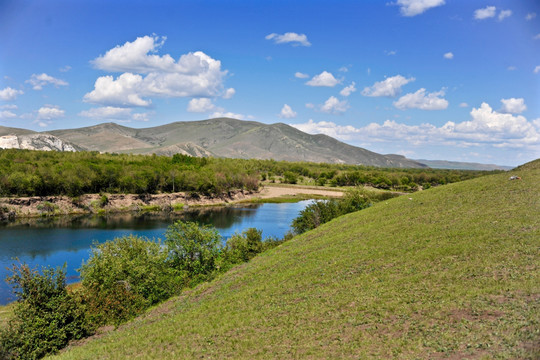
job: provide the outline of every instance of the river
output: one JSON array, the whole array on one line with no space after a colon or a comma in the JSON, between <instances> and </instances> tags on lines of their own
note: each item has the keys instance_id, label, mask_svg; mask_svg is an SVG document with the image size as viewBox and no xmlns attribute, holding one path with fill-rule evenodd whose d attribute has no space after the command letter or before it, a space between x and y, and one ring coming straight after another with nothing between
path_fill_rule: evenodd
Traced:
<instances>
[{"instance_id":1,"label":"river","mask_svg":"<svg viewBox=\"0 0 540 360\"><path fill-rule=\"evenodd\" d=\"M10 287L4 280L10 273L6 268L18 260L31 266L61 266L66 263L67 283L77 282L80 278L77 270L84 260L88 260L91 245L96 242L102 242L126 235L133 234L163 240L166 228L176 220L194 221L215 226L225 240L236 232L240 232L248 228L253 227L263 231L263 238L271 236L281 238L290 228L291 222L311 201L302 201L297 203L265 204L225 207L198 208L178 214L154 213L135 214L131 213L114 214L106 216L65 216L53 218L24 219L9 223L0 223L0 306L12 301L14 297Z\"/></svg>"}]
</instances>

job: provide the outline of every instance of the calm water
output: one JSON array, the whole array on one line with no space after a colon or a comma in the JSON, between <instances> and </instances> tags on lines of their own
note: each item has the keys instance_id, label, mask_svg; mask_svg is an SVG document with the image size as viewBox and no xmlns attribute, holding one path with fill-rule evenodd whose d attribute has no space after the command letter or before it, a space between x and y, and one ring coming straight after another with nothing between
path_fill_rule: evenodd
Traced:
<instances>
[{"instance_id":1,"label":"calm water","mask_svg":"<svg viewBox=\"0 0 540 360\"><path fill-rule=\"evenodd\" d=\"M32 266L39 265L61 266L67 263L67 282L71 283L79 280L77 271L83 260L88 259L91 245L95 242L101 242L130 234L163 239L167 226L179 219L214 225L225 239L237 232L253 227L263 231L263 238L268 236L281 237L289 230L292 221L310 201L304 201L297 203L251 205L242 207L220 207L186 212L180 215L162 214L117 214L104 217L92 216L74 216L51 219L27 219L12 223L0 223L0 305L14 300L10 287L4 280L9 273L6 268L12 264L15 258Z\"/></svg>"}]
</instances>

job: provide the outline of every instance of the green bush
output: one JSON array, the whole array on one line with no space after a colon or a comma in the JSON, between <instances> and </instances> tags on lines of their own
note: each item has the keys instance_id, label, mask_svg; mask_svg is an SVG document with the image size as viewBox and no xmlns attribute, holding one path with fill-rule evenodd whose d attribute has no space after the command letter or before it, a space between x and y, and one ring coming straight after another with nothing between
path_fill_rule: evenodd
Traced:
<instances>
[{"instance_id":1,"label":"green bush","mask_svg":"<svg viewBox=\"0 0 540 360\"><path fill-rule=\"evenodd\" d=\"M166 237L165 243L169 251L169 262L172 267L184 273L191 279L197 282L213 272L217 269L217 261L220 255L222 238L218 232L213 226L205 225L201 226L195 222L186 222L178 221L168 227L165 235Z\"/></svg>"},{"instance_id":2,"label":"green bush","mask_svg":"<svg viewBox=\"0 0 540 360\"><path fill-rule=\"evenodd\" d=\"M300 234L317 227L337 217L345 214L363 209L371 205L371 200L365 191L354 189L348 191L342 199L336 200L317 201L309 205L303 210L301 211L299 216L293 220L292 227L296 234Z\"/></svg>"},{"instance_id":3,"label":"green bush","mask_svg":"<svg viewBox=\"0 0 540 360\"><path fill-rule=\"evenodd\" d=\"M80 270L87 308L95 322L100 324L111 323L120 323L138 314L144 309L166 299L175 293L180 286L177 282L173 269L167 266L167 251L157 242L151 241L147 238L129 235L96 245L92 248L89 260L83 264Z\"/></svg>"},{"instance_id":4,"label":"green bush","mask_svg":"<svg viewBox=\"0 0 540 360\"><path fill-rule=\"evenodd\" d=\"M49 353L53 353L66 346L70 340L83 338L91 332L91 328L80 304L71 293L67 291L65 281L65 268L44 268L41 273L25 264L11 266L12 275L7 278L8 282L13 285L17 296L17 302L14 308L14 317L9 323L7 328L0 330L0 358L5 359L38 359Z\"/></svg>"},{"instance_id":5,"label":"green bush","mask_svg":"<svg viewBox=\"0 0 540 360\"><path fill-rule=\"evenodd\" d=\"M224 256L231 264L235 264L248 261L263 250L262 231L254 228L249 228L242 232L241 234L237 233L234 234L228 239L224 251Z\"/></svg>"}]
</instances>

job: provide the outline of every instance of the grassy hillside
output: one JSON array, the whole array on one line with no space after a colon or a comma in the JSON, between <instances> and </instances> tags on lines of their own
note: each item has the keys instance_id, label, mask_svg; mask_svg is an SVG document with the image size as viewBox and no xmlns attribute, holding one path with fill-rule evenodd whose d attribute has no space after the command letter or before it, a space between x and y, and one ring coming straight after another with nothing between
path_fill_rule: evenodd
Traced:
<instances>
[{"instance_id":1,"label":"grassy hillside","mask_svg":"<svg viewBox=\"0 0 540 360\"><path fill-rule=\"evenodd\" d=\"M62 353L58 359L113 359L136 358L174 359L189 358L411 358L537 358L540 354L540 251L540 161L535 161L507 174L498 174L436 188L379 203L371 208L339 218L261 255L212 282L174 299L114 332ZM521 180L509 181L509 175L522 176Z\"/></svg>"}]
</instances>

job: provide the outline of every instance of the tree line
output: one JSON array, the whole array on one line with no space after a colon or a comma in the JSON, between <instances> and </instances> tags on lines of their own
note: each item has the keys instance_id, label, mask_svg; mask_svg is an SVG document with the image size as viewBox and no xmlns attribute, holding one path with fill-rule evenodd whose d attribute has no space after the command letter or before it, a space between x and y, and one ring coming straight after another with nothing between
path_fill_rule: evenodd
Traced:
<instances>
[{"instance_id":1,"label":"tree line","mask_svg":"<svg viewBox=\"0 0 540 360\"><path fill-rule=\"evenodd\" d=\"M356 165L279 161L271 160L211 158L201 158L178 154L171 157L166 156L121 154L101 154L97 152L55 152L9 149L0 150L0 196L41 196L60 195L77 196L88 193L120 193L149 194L184 191L206 194L221 194L236 189L254 190L258 189L260 181L329 186L349 186L368 185L376 188L403 191L415 191L421 187L425 188L465 180L486 174L486 171L384 168Z\"/></svg>"}]
</instances>

